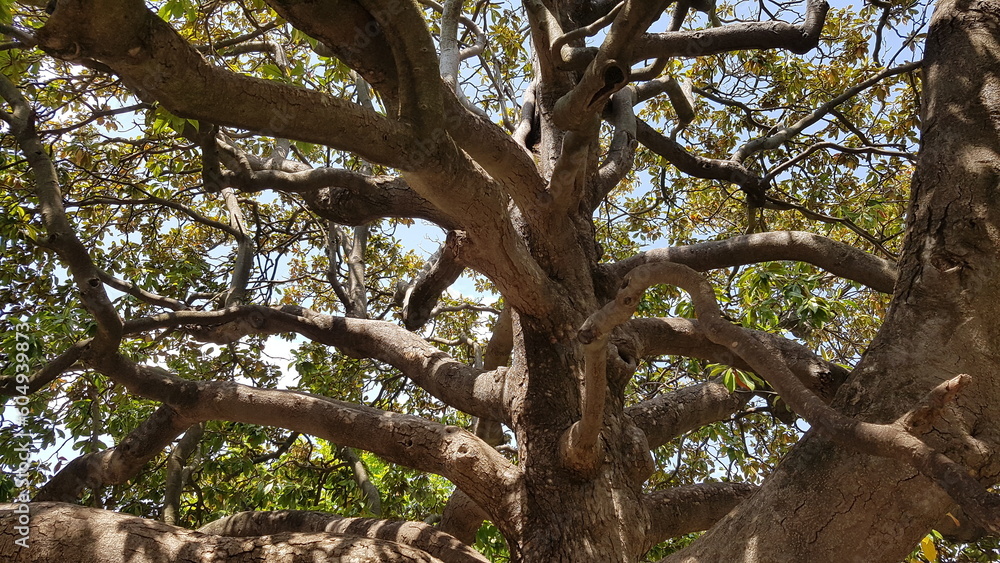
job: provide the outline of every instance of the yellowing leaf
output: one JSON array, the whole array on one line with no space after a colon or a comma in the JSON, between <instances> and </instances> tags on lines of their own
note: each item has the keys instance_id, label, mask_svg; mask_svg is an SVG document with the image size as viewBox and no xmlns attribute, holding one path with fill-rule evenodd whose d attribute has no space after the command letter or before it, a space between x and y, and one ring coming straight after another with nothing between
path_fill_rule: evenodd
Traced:
<instances>
[{"instance_id":1,"label":"yellowing leaf","mask_svg":"<svg viewBox=\"0 0 1000 563\"><path fill-rule=\"evenodd\" d=\"M938 553L931 535L927 535L920 541L921 552L928 562L933 563L937 563L938 559Z\"/></svg>"}]
</instances>

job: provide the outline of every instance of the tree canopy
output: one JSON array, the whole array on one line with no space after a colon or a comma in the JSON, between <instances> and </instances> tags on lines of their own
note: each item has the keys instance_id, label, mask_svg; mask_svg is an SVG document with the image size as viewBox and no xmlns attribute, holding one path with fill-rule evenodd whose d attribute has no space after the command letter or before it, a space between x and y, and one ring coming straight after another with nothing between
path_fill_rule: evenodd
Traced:
<instances>
[{"instance_id":1,"label":"tree canopy","mask_svg":"<svg viewBox=\"0 0 1000 563\"><path fill-rule=\"evenodd\" d=\"M0 559L15 561L308 561L581 562L993 561L999 557L1000 501L989 489L998 480L1000 336L993 321L1000 312L1000 201L996 196L1000 146L1000 4L991 0L879 0L830 6L825 1L603 0L314 0L0 1L0 255L0 391L7 401L0 433Z\"/></svg>"}]
</instances>

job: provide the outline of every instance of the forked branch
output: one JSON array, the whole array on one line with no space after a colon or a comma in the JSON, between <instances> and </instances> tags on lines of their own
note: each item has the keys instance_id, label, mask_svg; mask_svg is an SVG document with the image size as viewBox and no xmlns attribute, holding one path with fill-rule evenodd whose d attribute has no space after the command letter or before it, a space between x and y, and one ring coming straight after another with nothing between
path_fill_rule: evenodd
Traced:
<instances>
[{"instance_id":1,"label":"forked branch","mask_svg":"<svg viewBox=\"0 0 1000 563\"><path fill-rule=\"evenodd\" d=\"M756 339L746 330L724 319L712 288L702 276L687 266L670 262L663 262L639 266L627 275L616 299L588 319L605 327L626 321L634 312L644 291L653 284L669 284L682 288L690 294L699 319L711 340L726 347L741 357L774 388L794 411L808 421L814 430L843 445L873 455L895 459L909 463L944 489L973 518L988 529L1000 533L1000 496L991 494L964 467L932 448L913 433L940 416L940 411L972 378L963 374L946 381L930 392L923 403L892 424L876 424L859 421L843 415L829 406L799 381L780 358L780 354L767 342Z\"/></svg>"}]
</instances>

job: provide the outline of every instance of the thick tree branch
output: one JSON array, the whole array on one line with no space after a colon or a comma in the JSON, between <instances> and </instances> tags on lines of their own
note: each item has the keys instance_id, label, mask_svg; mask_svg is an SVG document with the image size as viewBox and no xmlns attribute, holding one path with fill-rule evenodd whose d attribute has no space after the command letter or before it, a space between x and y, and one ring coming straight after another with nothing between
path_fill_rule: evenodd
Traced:
<instances>
[{"instance_id":1,"label":"thick tree branch","mask_svg":"<svg viewBox=\"0 0 1000 563\"><path fill-rule=\"evenodd\" d=\"M718 381L710 381L658 396L630 407L626 411L646 434L650 448L656 448L689 431L709 423L725 419L738 412L750 398L750 393L731 394ZM641 356L678 355L697 358L752 371L750 366L727 348L711 341L705 333L698 321L689 319L637 318L626 322L627 328L639 338L637 354ZM781 354L781 359L804 385L828 403L849 374L848 370L819 358L806 347L795 342L765 332L749 331L756 339L769 341Z\"/></svg>"},{"instance_id":2,"label":"thick tree branch","mask_svg":"<svg viewBox=\"0 0 1000 563\"><path fill-rule=\"evenodd\" d=\"M159 368L139 366L118 354L91 359L91 366L135 394L165 403L191 421L223 420L283 428L316 436L340 445L370 451L392 462L441 475L455 483L493 514L506 515L511 511L520 470L492 448L471 434L457 427L442 425L413 416L387 412L368 407L289 390L260 389L225 381L191 381L174 376Z\"/></svg>"},{"instance_id":3,"label":"thick tree branch","mask_svg":"<svg viewBox=\"0 0 1000 563\"><path fill-rule=\"evenodd\" d=\"M638 318L629 320L626 325L638 339L639 349L636 353L642 357L665 355L677 355L702 359L744 370L753 370L740 357L709 339L698 320L679 318ZM806 346L780 336L760 331L748 331L754 338L767 342L780 352L782 360L803 384L826 401L830 401L849 374L848 370L836 364L822 360Z\"/></svg>"},{"instance_id":4,"label":"thick tree branch","mask_svg":"<svg viewBox=\"0 0 1000 563\"><path fill-rule=\"evenodd\" d=\"M270 4L284 17L299 29L329 46L347 65L356 70L391 104L398 98L398 72L383 30L375 21L370 13L353 1L341 0L330 2L295 2L272 0ZM536 198L544 195L545 183L538 173L530 155L505 131L489 120L469 111L454 92L439 79L435 79L441 90L444 116L439 124L454 138L455 142L485 170L526 210L538 204ZM416 147L424 147L428 140L440 135L438 128L432 128Z\"/></svg>"},{"instance_id":5,"label":"thick tree branch","mask_svg":"<svg viewBox=\"0 0 1000 563\"><path fill-rule=\"evenodd\" d=\"M635 256L611 266L611 271L618 277L641 264L657 262L674 262L685 265L699 271L777 260L792 260L806 262L846 279L856 281L883 293L892 294L896 273L894 264L848 245L811 233L795 231L776 231L737 236L723 241L712 241L685 246L652 250Z\"/></svg>"},{"instance_id":6,"label":"thick tree branch","mask_svg":"<svg viewBox=\"0 0 1000 563\"><path fill-rule=\"evenodd\" d=\"M670 393L666 393L628 408L626 412L632 419L635 425L644 432L650 449L655 449L673 440L686 433L711 423L726 420L741 410L752 397L752 393L731 393L718 379L689 386Z\"/></svg>"},{"instance_id":7,"label":"thick tree branch","mask_svg":"<svg viewBox=\"0 0 1000 563\"><path fill-rule=\"evenodd\" d=\"M211 522L197 531L207 534L234 537L270 535L290 532L309 533L325 533L390 541L411 546L426 552L446 563L488 563L487 559L460 541L430 525L422 523L362 518L346 518L322 512L290 510L269 512L243 512Z\"/></svg>"},{"instance_id":8,"label":"thick tree branch","mask_svg":"<svg viewBox=\"0 0 1000 563\"><path fill-rule=\"evenodd\" d=\"M739 503L757 491L757 486L741 483L704 483L653 492L644 497L643 502L650 514L651 527L647 539L647 549L667 539L690 533L708 529L729 512Z\"/></svg>"},{"instance_id":9,"label":"thick tree branch","mask_svg":"<svg viewBox=\"0 0 1000 563\"><path fill-rule=\"evenodd\" d=\"M248 192L256 192L270 189L302 194L308 206L320 216L345 225L361 225L376 219L391 217L424 219L444 227L454 226L454 220L411 189L404 178L384 175L372 175L345 169L321 168L310 169L304 165L295 166L289 161L282 161L282 169L269 169L266 161L241 152L233 145L220 141L225 164L231 169L222 173L223 184Z\"/></svg>"},{"instance_id":10,"label":"thick tree branch","mask_svg":"<svg viewBox=\"0 0 1000 563\"><path fill-rule=\"evenodd\" d=\"M180 518L180 511L181 497L189 469L187 465L189 459L196 449L204 433L204 423L193 426L187 430L182 438L171 451L167 459L164 492L163 521L169 525L177 525Z\"/></svg>"},{"instance_id":11,"label":"thick tree branch","mask_svg":"<svg viewBox=\"0 0 1000 563\"><path fill-rule=\"evenodd\" d=\"M942 383L925 398L923 403L891 424L875 424L852 419L833 409L801 383L781 360L779 352L767 342L755 339L749 332L723 318L712 288L702 276L687 266L670 262L641 265L627 276L616 299L590 317L605 326L623 322L634 312L645 289L656 283L666 283L683 288L690 294L697 314L711 340L726 347L740 356L775 389L791 408L810 423L812 429L841 444L871 455L886 457L909 463L940 486L974 518L985 527L995 532L1000 531L1000 496L990 494L968 470L923 442L916 434L926 433L946 403L951 402L956 394L971 381L971 377L963 374Z\"/></svg>"},{"instance_id":12,"label":"thick tree branch","mask_svg":"<svg viewBox=\"0 0 1000 563\"><path fill-rule=\"evenodd\" d=\"M442 293L460 277L465 267L458 257L459 253L458 249L464 234L449 232L445 242L428 261L415 279L396 291L401 292L399 301L402 308L402 316L405 327L409 330L416 330L422 327L431 317Z\"/></svg>"},{"instance_id":13,"label":"thick tree branch","mask_svg":"<svg viewBox=\"0 0 1000 563\"><path fill-rule=\"evenodd\" d=\"M392 541L348 536L328 533L286 533L242 538L206 534L124 514L67 504L46 502L30 504L30 548L24 549L13 544L18 517L13 504L0 505L0 555L9 563L49 563L67 558L67 546L72 546L72 559L92 563L122 563L124 548L129 563L195 562L218 560L222 553L226 559L252 563L280 561L304 563L320 560L392 563L445 563L441 560L420 549Z\"/></svg>"},{"instance_id":14,"label":"thick tree branch","mask_svg":"<svg viewBox=\"0 0 1000 563\"><path fill-rule=\"evenodd\" d=\"M168 406L162 406L132 431L118 445L103 451L86 454L71 461L38 490L33 501L43 501L77 502L86 488L98 488L109 485L124 483L136 475L148 462L197 421Z\"/></svg>"},{"instance_id":15,"label":"thick tree branch","mask_svg":"<svg viewBox=\"0 0 1000 563\"><path fill-rule=\"evenodd\" d=\"M504 379L506 370L502 368L484 372L455 360L416 334L394 324L382 321L336 317L321 314L299 307L287 306L277 309L260 306L244 306L217 311L184 311L131 321L126 325L129 333L181 326L192 326L191 332L198 338L220 344L233 342L249 334L271 334L290 332L301 334L315 341L336 347L351 357L370 358L392 365L417 384L445 403L465 412L490 419L506 421L508 417L503 407Z\"/></svg>"},{"instance_id":16,"label":"thick tree branch","mask_svg":"<svg viewBox=\"0 0 1000 563\"><path fill-rule=\"evenodd\" d=\"M319 143L354 152L373 162L405 169L414 166L407 148L415 139L411 128L347 101L324 94L275 82L243 76L209 64L198 51L138 0L115 2L107 0L63 0L38 34L40 46L55 56L70 60L85 57L95 59L108 66L141 95L155 98L174 114L217 124L243 128L275 136Z\"/></svg>"},{"instance_id":17,"label":"thick tree branch","mask_svg":"<svg viewBox=\"0 0 1000 563\"><path fill-rule=\"evenodd\" d=\"M635 60L665 57L695 57L748 49L786 49L796 53L805 53L817 46L829 6L824 0L808 0L805 21L799 26L778 22L737 23L704 30L646 34L636 39L634 48Z\"/></svg>"},{"instance_id":18,"label":"thick tree branch","mask_svg":"<svg viewBox=\"0 0 1000 563\"><path fill-rule=\"evenodd\" d=\"M445 506L439 528L444 531L453 535L467 544L472 545L481 526L490 516L460 489L456 489ZM509 306L501 312L494 327L492 336L483 354L483 368L489 370L504 366L509 362L513 346L513 320ZM505 438L502 426L499 421L482 418L476 418L473 428L475 435L491 446L496 448L504 442Z\"/></svg>"},{"instance_id":19,"label":"thick tree branch","mask_svg":"<svg viewBox=\"0 0 1000 563\"><path fill-rule=\"evenodd\" d=\"M640 37L659 16L667 4L665 0L656 0L649 2L625 2L624 6L617 14L601 46L576 85L556 102L552 118L557 126L568 131L579 130L595 117L599 116L605 104L613 94L628 84L630 77L630 69L634 61L653 57L641 56L636 49L635 40Z\"/></svg>"}]
</instances>

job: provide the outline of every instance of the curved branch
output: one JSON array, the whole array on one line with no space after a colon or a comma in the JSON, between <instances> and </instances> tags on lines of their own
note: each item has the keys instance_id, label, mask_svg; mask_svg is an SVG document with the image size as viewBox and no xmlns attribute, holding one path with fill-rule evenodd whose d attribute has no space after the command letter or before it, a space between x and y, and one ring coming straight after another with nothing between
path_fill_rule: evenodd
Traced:
<instances>
[{"instance_id":1,"label":"curved branch","mask_svg":"<svg viewBox=\"0 0 1000 563\"><path fill-rule=\"evenodd\" d=\"M270 334L294 332L318 342L336 347L349 356L357 358L371 358L393 366L432 395L449 405L473 415L494 420L508 421L502 398L506 370L502 368L490 371L478 370L452 358L416 334L389 322L328 316L296 306L273 308L261 306L243 306L216 311L182 311L129 321L126 330L130 333L188 325L198 327L190 330L197 338L221 344L233 342L249 334Z\"/></svg>"},{"instance_id":2,"label":"curved branch","mask_svg":"<svg viewBox=\"0 0 1000 563\"><path fill-rule=\"evenodd\" d=\"M0 96L12 107L13 113L0 112L10 129L26 159L34 177L34 189L39 200L41 215L47 236L46 244L57 252L68 268L80 293L82 303L97 323L97 334L96 345L102 348L116 349L120 341L122 332L122 321L100 279L99 270L91 258L89 251L77 236L66 214L56 168L45 147L37 134L34 110L14 84L4 75L0 74Z\"/></svg>"},{"instance_id":3,"label":"curved branch","mask_svg":"<svg viewBox=\"0 0 1000 563\"><path fill-rule=\"evenodd\" d=\"M739 23L697 31L682 31L654 34L646 34L636 39L634 50L636 60L664 57L695 57L749 49L784 49L801 54L815 48L818 43L829 5L823 0L808 0L805 19L802 25L793 25L782 22L767 22Z\"/></svg>"},{"instance_id":4,"label":"curved branch","mask_svg":"<svg viewBox=\"0 0 1000 563\"><path fill-rule=\"evenodd\" d=\"M874 146L849 147L833 142L820 142L811 145L795 156L777 166L769 172L764 179L765 182L769 182L775 178L781 173L804 159L815 152L825 149L831 149L850 154L875 154L894 157L904 158L911 161L917 159L913 153L895 150L890 150L882 147Z\"/></svg>"},{"instance_id":5,"label":"curved branch","mask_svg":"<svg viewBox=\"0 0 1000 563\"><path fill-rule=\"evenodd\" d=\"M630 88L625 88L612 95L611 118L610 120L614 127L614 133L606 156L598 171L598 181L595 193L590 194L589 209L595 209L601 200L622 181L633 168L635 151L637 146L636 135L636 120L633 110L635 102L635 92Z\"/></svg>"},{"instance_id":6,"label":"curved branch","mask_svg":"<svg viewBox=\"0 0 1000 563\"><path fill-rule=\"evenodd\" d=\"M573 41L596 35L602 29L612 23L626 3L622 0L612 8L609 12L588 25L567 32L554 39L550 48L552 58L568 64L571 61L562 56L562 48Z\"/></svg>"},{"instance_id":7,"label":"curved branch","mask_svg":"<svg viewBox=\"0 0 1000 563\"><path fill-rule=\"evenodd\" d=\"M1000 531L1000 495L991 494L967 469L922 441L916 434L926 432L940 416L943 409L973 379L965 373L943 382L929 393L922 403L889 425L859 421L844 415L831 407L802 384L780 359L780 353L767 342L755 339L747 330L724 319L712 288L702 276L687 266L670 262L641 265L626 276L617 298L592 316L604 321L621 322L634 312L644 291L653 284L662 283L681 287L691 295L694 307L710 339L739 355L779 393L784 401L810 424L812 429L840 444L867 454L894 459L908 463L939 485L977 521L994 532Z\"/></svg>"},{"instance_id":8,"label":"curved branch","mask_svg":"<svg viewBox=\"0 0 1000 563\"><path fill-rule=\"evenodd\" d=\"M39 489L34 497L33 501L51 501L76 502L86 488L95 488L124 483L140 472L147 462L164 450L168 445L197 421L168 406L161 406L131 432L116 446L99 452L89 453L72 460Z\"/></svg>"},{"instance_id":9,"label":"curved branch","mask_svg":"<svg viewBox=\"0 0 1000 563\"><path fill-rule=\"evenodd\" d=\"M712 380L655 397L625 409L636 425L645 432L651 449L658 447L689 431L710 423L726 419L739 411L751 397L750 393L731 394L720 382ZM711 341L697 320L674 318L638 318L629 320L626 325L639 340L637 354L641 356L674 355L698 358L751 371L751 366L727 348ZM756 339L769 341L780 354L781 359L801 382L825 401L830 401L849 374L848 370L835 364L824 361L803 345L771 334L757 331L749 331Z\"/></svg>"},{"instance_id":10,"label":"curved branch","mask_svg":"<svg viewBox=\"0 0 1000 563\"><path fill-rule=\"evenodd\" d=\"M29 395L34 393L46 386L68 370L89 351L94 339L87 339L76 343L29 377L26 383L15 375L0 378L0 399L18 395ZM27 385L27 393L23 393L17 386Z\"/></svg>"},{"instance_id":11,"label":"curved branch","mask_svg":"<svg viewBox=\"0 0 1000 563\"><path fill-rule=\"evenodd\" d=\"M407 329L413 331L422 327L432 316L442 293L460 277L465 268L458 256L462 236L453 231L448 233L446 241L430 259L414 280L396 290L401 291L400 300L404 325Z\"/></svg>"},{"instance_id":12,"label":"curved branch","mask_svg":"<svg viewBox=\"0 0 1000 563\"><path fill-rule=\"evenodd\" d=\"M638 318L629 320L626 324L639 340L637 354L643 357L666 355L677 355L702 359L752 372L752 367L725 347L717 344L710 339L698 320L679 318ZM794 341L770 333L748 329L749 333L758 340L765 341L779 351L782 360L803 384L827 402L831 400L839 387L849 375L849 370L820 358L807 347Z\"/></svg>"},{"instance_id":13,"label":"curved branch","mask_svg":"<svg viewBox=\"0 0 1000 563\"><path fill-rule=\"evenodd\" d=\"M657 262L676 262L700 271L775 260L795 260L809 263L840 277L861 283L883 293L892 294L897 272L894 264L848 245L811 233L795 231L776 231L737 236L723 241L713 241L678 247L652 250L635 256L611 266L613 272L619 277L629 270L643 264Z\"/></svg>"},{"instance_id":14,"label":"curved branch","mask_svg":"<svg viewBox=\"0 0 1000 563\"><path fill-rule=\"evenodd\" d=\"M340 445L370 451L391 462L444 476L460 487L494 515L509 515L515 501L514 493L521 471L493 448L470 433L457 427L443 425L414 416L394 413L291 390L260 389L226 381L193 381L174 376L160 368L140 366L117 353L92 359L89 363L92 367L139 396L163 402L191 421L223 420L283 428L319 437Z\"/></svg>"},{"instance_id":15,"label":"curved branch","mask_svg":"<svg viewBox=\"0 0 1000 563\"><path fill-rule=\"evenodd\" d=\"M97 60L109 67L142 96L155 98L176 115L222 125L244 128L273 136L323 144L354 152L371 161L406 170L414 164L406 147L415 140L412 128L347 101L318 92L244 76L209 64L197 50L139 1L81 0L76 2L63 2L38 33L40 46L56 56L70 61L85 57Z\"/></svg>"},{"instance_id":16,"label":"curved branch","mask_svg":"<svg viewBox=\"0 0 1000 563\"><path fill-rule=\"evenodd\" d=\"M386 540L354 537L327 533L290 533L242 538L211 535L125 514L68 504L47 503L30 503L29 521L30 549L19 549L13 545L13 528L19 519L13 504L0 504L0 552L10 556L9 563L35 563L65 560L68 556L66 545L74 546L72 559L94 563L121 563L125 547L130 563L157 563L165 561L217 561L222 553L226 559L252 563L263 563L271 561L356 561L394 563L444 563L442 560L414 547Z\"/></svg>"},{"instance_id":17,"label":"curved branch","mask_svg":"<svg viewBox=\"0 0 1000 563\"><path fill-rule=\"evenodd\" d=\"M645 433L650 450L657 448L691 431L712 423L726 420L741 410L752 397L751 393L731 393L719 379L688 386L673 392L662 394L628 408L626 412L632 419L635 425Z\"/></svg>"},{"instance_id":18,"label":"curved branch","mask_svg":"<svg viewBox=\"0 0 1000 563\"><path fill-rule=\"evenodd\" d=\"M672 139L660 133L642 120L637 120L636 131L638 141L652 151L666 159L679 170L684 173L698 178L720 180L734 183L743 187L760 189L761 178L737 162L730 160L707 158L691 154L682 146Z\"/></svg>"},{"instance_id":19,"label":"curved branch","mask_svg":"<svg viewBox=\"0 0 1000 563\"><path fill-rule=\"evenodd\" d=\"M322 532L390 541L411 546L426 552L446 563L488 563L487 559L457 539L431 525L417 522L384 520L361 518L347 518L316 511L283 510L270 512L241 512L212 522L198 529L202 533L221 536L238 537L280 534L288 532L311 533Z\"/></svg>"},{"instance_id":20,"label":"curved branch","mask_svg":"<svg viewBox=\"0 0 1000 563\"><path fill-rule=\"evenodd\" d=\"M98 274L102 282L115 289L152 305L163 307L174 310L182 310L190 308L187 304L175 299L151 293L132 283L120 279L99 268Z\"/></svg>"},{"instance_id":21,"label":"curved branch","mask_svg":"<svg viewBox=\"0 0 1000 563\"><path fill-rule=\"evenodd\" d=\"M660 15L668 3L664 0L653 0L648 2L626 2L616 16L601 46L576 85L556 102L552 116L553 123L566 131L575 131L583 127L593 118L599 115L606 101L616 92L628 84L633 62L647 58L656 58L637 55L635 39L645 32Z\"/></svg>"},{"instance_id":22,"label":"curved branch","mask_svg":"<svg viewBox=\"0 0 1000 563\"><path fill-rule=\"evenodd\" d=\"M260 170L225 174L226 183L242 191L253 192L271 189L302 194L308 206L320 216L345 225L361 225L384 217L420 218L448 228L454 226L454 220L411 189L404 179L392 176L372 176L348 170L331 168L318 168L295 172L277 170Z\"/></svg>"},{"instance_id":23,"label":"curved branch","mask_svg":"<svg viewBox=\"0 0 1000 563\"><path fill-rule=\"evenodd\" d=\"M181 497L189 469L185 471L189 459L198 446L204 433L205 424L197 424L188 429L180 440L167 457L166 474L164 489L163 520L168 525L178 525L181 502Z\"/></svg>"}]
</instances>

